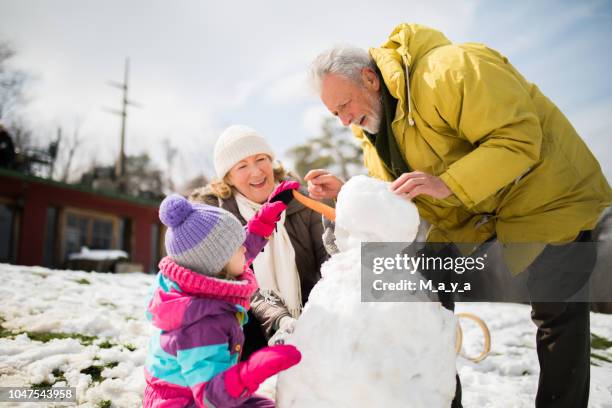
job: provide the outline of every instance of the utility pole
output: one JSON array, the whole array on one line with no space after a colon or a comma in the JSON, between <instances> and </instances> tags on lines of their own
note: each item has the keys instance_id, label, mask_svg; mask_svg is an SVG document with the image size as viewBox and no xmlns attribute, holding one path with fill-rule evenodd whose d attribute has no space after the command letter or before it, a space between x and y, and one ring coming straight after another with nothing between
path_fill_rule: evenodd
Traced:
<instances>
[{"instance_id":1,"label":"utility pole","mask_svg":"<svg viewBox=\"0 0 612 408\"><path fill-rule=\"evenodd\" d=\"M125 58L124 79L123 83L119 83L111 81L108 84L123 91L122 108L120 111L106 108L105 110L111 113L121 116L121 124L120 143L119 156L115 166L115 172L119 185L119 190L124 193L126 189L125 170L125 145L126 131L127 109L128 105L140 107L141 105L128 99L129 63L129 58Z\"/></svg>"}]
</instances>

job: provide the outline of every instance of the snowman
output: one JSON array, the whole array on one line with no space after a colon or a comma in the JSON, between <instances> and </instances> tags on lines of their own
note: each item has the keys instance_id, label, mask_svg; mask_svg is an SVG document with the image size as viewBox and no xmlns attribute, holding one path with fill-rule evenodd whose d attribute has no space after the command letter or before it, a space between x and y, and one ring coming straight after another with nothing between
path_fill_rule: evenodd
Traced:
<instances>
[{"instance_id":1,"label":"snowman","mask_svg":"<svg viewBox=\"0 0 612 408\"><path fill-rule=\"evenodd\" d=\"M313 289L293 332L286 342L294 345L302 352L302 361L295 367L279 375L276 388L276 405L283 408L341 407L449 407L455 392L456 355L455 350L456 320L452 313L418 292L408 296L422 297L409 302L361 302L361 242L411 242L415 240L419 224L419 215L414 204L390 192L387 183L364 176L356 176L346 183L339 194L336 209L336 243L340 252L332 256L321 268L322 278Z\"/></svg>"}]
</instances>

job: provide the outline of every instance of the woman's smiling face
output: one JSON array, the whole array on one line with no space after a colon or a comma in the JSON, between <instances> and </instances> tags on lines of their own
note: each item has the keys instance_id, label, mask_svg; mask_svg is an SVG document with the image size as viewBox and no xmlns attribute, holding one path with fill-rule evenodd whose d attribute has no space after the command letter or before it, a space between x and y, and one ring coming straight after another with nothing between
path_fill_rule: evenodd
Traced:
<instances>
[{"instance_id":1,"label":"woman's smiling face","mask_svg":"<svg viewBox=\"0 0 612 408\"><path fill-rule=\"evenodd\" d=\"M261 204L265 202L274 189L274 173L271 158L266 154L256 154L247 157L234 165L229 171L227 175L227 182L248 199Z\"/></svg>"}]
</instances>

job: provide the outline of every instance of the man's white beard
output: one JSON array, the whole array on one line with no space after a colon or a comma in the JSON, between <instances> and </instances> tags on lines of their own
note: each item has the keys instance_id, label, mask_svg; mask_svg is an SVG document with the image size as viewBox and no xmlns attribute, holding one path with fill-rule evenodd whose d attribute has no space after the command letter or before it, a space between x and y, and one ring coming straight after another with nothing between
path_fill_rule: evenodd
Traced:
<instances>
[{"instance_id":1,"label":"man's white beard","mask_svg":"<svg viewBox=\"0 0 612 408\"><path fill-rule=\"evenodd\" d=\"M366 126L362 128L368 132L368 133L373 134L373 135L378 133L380 129L381 120L380 116L371 116L370 121L373 124Z\"/></svg>"},{"instance_id":2,"label":"man's white beard","mask_svg":"<svg viewBox=\"0 0 612 408\"><path fill-rule=\"evenodd\" d=\"M379 132L382 120L382 102L381 98L373 98L372 104L375 108L373 112L369 116L369 122L370 122L367 126L363 126L364 130L371 134L376 134Z\"/></svg>"}]
</instances>

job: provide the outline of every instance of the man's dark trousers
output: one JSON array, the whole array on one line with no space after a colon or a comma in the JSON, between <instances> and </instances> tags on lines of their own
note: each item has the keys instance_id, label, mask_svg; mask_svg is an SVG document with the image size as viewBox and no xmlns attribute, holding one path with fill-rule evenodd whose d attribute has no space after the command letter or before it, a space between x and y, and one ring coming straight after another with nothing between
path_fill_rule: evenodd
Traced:
<instances>
[{"instance_id":1,"label":"man's dark trousers","mask_svg":"<svg viewBox=\"0 0 612 408\"><path fill-rule=\"evenodd\" d=\"M532 320L537 325L536 343L540 369L538 389L536 397L536 407L574 408L587 407L589 395L590 377L590 305L588 301L588 280L594 268L597 254L595 243L591 243L591 231L583 231L574 242L566 245L548 245L543 252L527 269L529 276L527 284L532 301ZM557 301L575 294L579 288L577 301ZM555 294L556 300L550 295Z\"/></svg>"},{"instance_id":2,"label":"man's dark trousers","mask_svg":"<svg viewBox=\"0 0 612 408\"><path fill-rule=\"evenodd\" d=\"M532 321L537 325L536 343L540 372L536 403L536 408L576 408L587 407L588 403L590 379L590 319L588 297L588 280L594 268L596 259L596 246L591 241L591 231L582 231L574 242L566 245L548 245L524 273L529 273L528 288L532 301ZM451 244L442 248L426 246L425 255L445 258L461 256L455 246ZM442 282L446 283L456 281L454 273L446 271L432 271L423 275L435 283ZM442 293L439 300L445 308L454 311L454 300L452 294ZM461 408L461 383L458 374L455 396L450 408ZM558 301L570 298L579 288L581 295L578 299L583 301Z\"/></svg>"}]
</instances>

